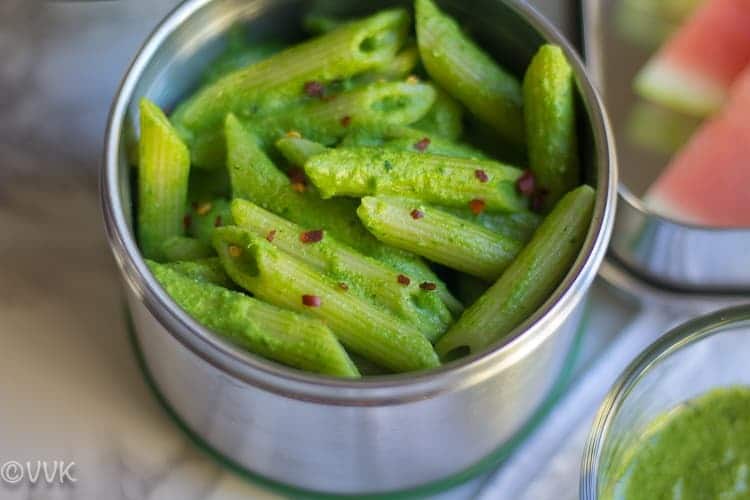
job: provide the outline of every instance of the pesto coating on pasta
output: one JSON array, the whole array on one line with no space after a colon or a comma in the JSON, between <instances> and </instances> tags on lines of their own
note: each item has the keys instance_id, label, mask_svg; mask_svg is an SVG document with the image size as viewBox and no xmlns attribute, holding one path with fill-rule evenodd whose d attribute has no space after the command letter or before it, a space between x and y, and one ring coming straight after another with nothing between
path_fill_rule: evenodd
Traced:
<instances>
[{"instance_id":1,"label":"pesto coating on pasta","mask_svg":"<svg viewBox=\"0 0 750 500\"><path fill-rule=\"evenodd\" d=\"M219 337L255 355L309 373L345 378L431 370L465 352L476 353L508 337L554 293L576 260L590 226L596 192L581 181L573 71L561 48L548 44L511 54L483 49L447 11L440 10L434 0L414 0L414 20L405 8L387 9L358 18L332 16L322 7L307 14L300 28L312 37L290 44L239 25L231 29L221 54L202 68L196 88L168 114L145 98L139 108L140 127L134 126L126 144L137 183L133 228L149 269L178 306ZM515 64L519 55L537 51L525 70ZM515 75L502 65L512 59Z\"/></svg>"}]
</instances>

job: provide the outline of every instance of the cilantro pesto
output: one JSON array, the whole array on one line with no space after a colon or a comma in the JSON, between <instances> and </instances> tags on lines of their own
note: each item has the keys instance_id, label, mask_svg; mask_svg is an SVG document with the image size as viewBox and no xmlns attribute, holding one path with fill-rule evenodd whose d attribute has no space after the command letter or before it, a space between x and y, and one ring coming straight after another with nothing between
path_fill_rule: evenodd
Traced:
<instances>
[{"instance_id":1,"label":"cilantro pesto","mask_svg":"<svg viewBox=\"0 0 750 500\"><path fill-rule=\"evenodd\" d=\"M643 500L677 499L682 500L725 500L750 498L750 387L732 387L713 390L693 400L687 402L654 422L642 441L637 445L604 498L608 499Z\"/></svg>"}]
</instances>

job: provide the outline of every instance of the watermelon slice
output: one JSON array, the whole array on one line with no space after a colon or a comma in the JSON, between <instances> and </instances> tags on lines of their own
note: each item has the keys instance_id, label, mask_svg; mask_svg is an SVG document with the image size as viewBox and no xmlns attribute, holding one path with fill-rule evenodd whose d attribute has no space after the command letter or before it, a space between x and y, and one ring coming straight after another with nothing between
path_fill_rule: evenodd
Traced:
<instances>
[{"instance_id":1,"label":"watermelon slice","mask_svg":"<svg viewBox=\"0 0 750 500\"><path fill-rule=\"evenodd\" d=\"M655 210L670 217L698 224L715 227L739 227L750 228L750 67L747 68L732 86L730 97L722 112L706 122L674 158L646 195L646 203Z\"/></svg>"},{"instance_id":2,"label":"watermelon slice","mask_svg":"<svg viewBox=\"0 0 750 500\"><path fill-rule=\"evenodd\" d=\"M686 23L644 67L635 80L636 91L645 98L686 113L697 116L707 116L718 110L726 100L729 87L735 79L750 62L750 0L706 0L689 19Z\"/></svg>"}]
</instances>

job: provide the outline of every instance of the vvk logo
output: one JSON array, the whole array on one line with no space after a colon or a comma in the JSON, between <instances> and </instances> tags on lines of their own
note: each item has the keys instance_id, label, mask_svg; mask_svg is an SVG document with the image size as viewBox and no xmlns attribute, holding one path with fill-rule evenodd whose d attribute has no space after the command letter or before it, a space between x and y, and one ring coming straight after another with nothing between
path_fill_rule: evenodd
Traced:
<instances>
[{"instance_id":1,"label":"vvk logo","mask_svg":"<svg viewBox=\"0 0 750 500\"><path fill-rule=\"evenodd\" d=\"M30 485L41 483L49 485L59 484L60 485L76 483L77 479L75 476L75 462L59 460L45 460L27 461L23 463L12 460L4 462L0 466L0 483L4 483L8 485L15 485L24 482Z\"/></svg>"}]
</instances>

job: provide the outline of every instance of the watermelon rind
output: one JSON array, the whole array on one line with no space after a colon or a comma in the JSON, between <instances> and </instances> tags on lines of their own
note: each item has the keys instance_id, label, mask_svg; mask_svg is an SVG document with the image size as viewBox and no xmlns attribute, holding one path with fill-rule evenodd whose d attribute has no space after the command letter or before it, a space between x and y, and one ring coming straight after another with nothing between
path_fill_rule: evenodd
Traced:
<instances>
[{"instance_id":1,"label":"watermelon rind","mask_svg":"<svg viewBox=\"0 0 750 500\"><path fill-rule=\"evenodd\" d=\"M627 139L633 144L645 150L664 155L670 155L676 151L685 144L702 121L698 118L683 114L648 101L638 100L633 106L626 120L625 131Z\"/></svg>"},{"instance_id":2,"label":"watermelon rind","mask_svg":"<svg viewBox=\"0 0 750 500\"><path fill-rule=\"evenodd\" d=\"M723 85L702 75L691 72L685 68L676 67L661 59L652 59L639 73L636 78L634 84L636 92L645 99L653 101L664 106L689 115L699 117L706 117L718 111L727 99L727 93Z\"/></svg>"}]
</instances>

